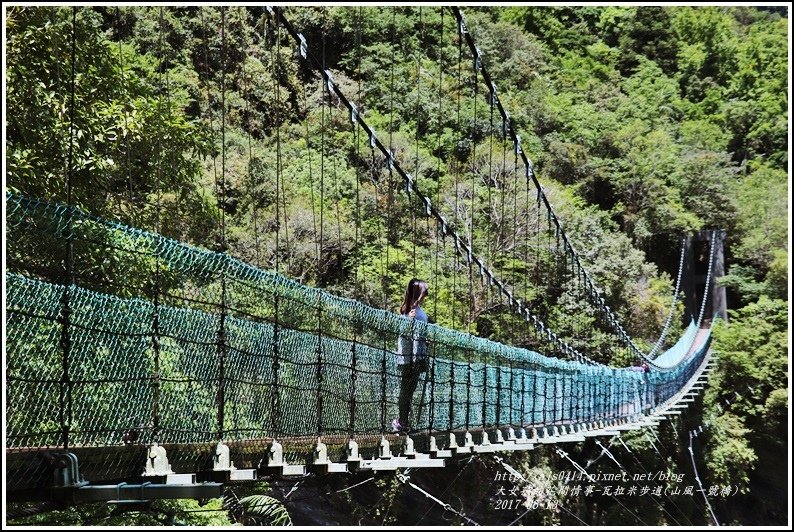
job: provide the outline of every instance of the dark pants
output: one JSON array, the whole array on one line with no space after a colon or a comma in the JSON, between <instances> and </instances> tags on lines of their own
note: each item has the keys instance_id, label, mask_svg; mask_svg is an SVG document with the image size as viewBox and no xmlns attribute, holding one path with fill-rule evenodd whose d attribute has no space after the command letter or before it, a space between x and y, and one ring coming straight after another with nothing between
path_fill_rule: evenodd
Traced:
<instances>
[{"instance_id":1,"label":"dark pants","mask_svg":"<svg viewBox=\"0 0 794 532\"><path fill-rule=\"evenodd\" d=\"M407 427L411 426L410 417L410 413L412 398L418 384L421 373L426 371L427 363L426 359L421 361L407 364L399 366L401 377L401 384L398 404L399 406L399 422L403 427Z\"/></svg>"}]
</instances>

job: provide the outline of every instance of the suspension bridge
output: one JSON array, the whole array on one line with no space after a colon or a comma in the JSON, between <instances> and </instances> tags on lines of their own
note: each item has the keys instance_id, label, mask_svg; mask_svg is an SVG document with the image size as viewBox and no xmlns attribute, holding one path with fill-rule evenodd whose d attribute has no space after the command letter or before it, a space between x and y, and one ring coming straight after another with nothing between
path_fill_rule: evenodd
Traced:
<instances>
[{"instance_id":1,"label":"suspension bridge","mask_svg":"<svg viewBox=\"0 0 794 532\"><path fill-rule=\"evenodd\" d=\"M291 246L280 154L275 167L273 245L267 267L233 257L226 247L223 213L219 222L220 246L212 250L164 236L158 220L151 231L92 214L74 204L70 178L65 202L6 193L8 268L6 272L6 484L9 500L51 500L69 503L107 500L220 496L224 483L251 481L260 477L444 467L453 456L528 451L539 445L578 442L656 425L686 408L703 388L714 360L709 353L710 321L705 316L712 282L713 244L699 312L679 339L665 350L679 296L686 248L683 244L668 318L653 348L645 352L629 337L589 273L542 186L460 9L441 8L438 42L453 39L459 60L441 67L442 76L457 76L460 96L473 100L474 116L488 123L486 138L472 144L488 162L484 173L455 162L455 206L426 192L432 184L418 157L397 156L390 131L378 132L369 121L360 93L347 95L325 63L325 47L309 41L279 7L264 12L273 51L281 61L281 47L322 83L323 133L337 127L350 131L360 163L355 188L373 187L387 206L383 215L384 278L389 276L389 229L397 205L413 216L414 268L417 239L426 242L435 264L431 285L452 299L452 315L428 324L396 314L386 290L381 307L361 294L357 284L348 295L296 281L283 261ZM390 421L397 415L401 377L395 353L399 337L421 338L429 344L428 366L411 401L411 433L393 433ZM475 294L493 303L522 340L513 345L474 335ZM572 317L559 332L547 325L550 313L538 305L544 290L572 298L588 318ZM481 217L504 225L506 235L487 230L488 241L503 239L511 244L500 251L474 236ZM457 195L458 179L488 183L488 201L474 193ZM320 257L326 245L322 208L314 237ZM606 360L647 363L648 371L608 366ZM81 64L72 32L72 77ZM221 8L221 46L225 46L225 8ZM438 81L439 113L444 113L442 82ZM218 131L225 136L225 102ZM329 193L320 173L318 194ZM346 120L329 120L341 108Z\"/></svg>"}]
</instances>

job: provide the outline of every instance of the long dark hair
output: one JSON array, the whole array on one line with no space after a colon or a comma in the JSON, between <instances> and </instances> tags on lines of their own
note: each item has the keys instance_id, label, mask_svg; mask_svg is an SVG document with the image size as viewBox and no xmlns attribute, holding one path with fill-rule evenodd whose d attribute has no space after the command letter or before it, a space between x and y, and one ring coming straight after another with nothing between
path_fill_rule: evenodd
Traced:
<instances>
[{"instance_id":1,"label":"long dark hair","mask_svg":"<svg viewBox=\"0 0 794 532\"><path fill-rule=\"evenodd\" d=\"M412 278L409 282L406 289L403 302L400 308L400 314L407 315L421 297L428 292L428 286L426 282L420 279Z\"/></svg>"}]
</instances>

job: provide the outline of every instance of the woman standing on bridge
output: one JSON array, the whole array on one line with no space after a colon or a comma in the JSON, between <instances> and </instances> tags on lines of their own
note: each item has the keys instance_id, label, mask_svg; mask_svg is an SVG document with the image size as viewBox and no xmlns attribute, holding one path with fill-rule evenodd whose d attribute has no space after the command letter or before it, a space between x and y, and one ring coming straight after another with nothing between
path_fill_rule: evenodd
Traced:
<instances>
[{"instance_id":1,"label":"woman standing on bridge","mask_svg":"<svg viewBox=\"0 0 794 532\"><path fill-rule=\"evenodd\" d=\"M397 363L401 377L399 400L399 417L393 420L392 424L393 432L410 431L410 418L411 400L419 381L420 374L427 370L427 356L428 344L424 334L425 326L420 324L429 322L427 315L420 305L428 294L428 286L425 281L413 278L408 283L400 310L400 314L416 321L411 324L411 336L399 336L397 348Z\"/></svg>"}]
</instances>

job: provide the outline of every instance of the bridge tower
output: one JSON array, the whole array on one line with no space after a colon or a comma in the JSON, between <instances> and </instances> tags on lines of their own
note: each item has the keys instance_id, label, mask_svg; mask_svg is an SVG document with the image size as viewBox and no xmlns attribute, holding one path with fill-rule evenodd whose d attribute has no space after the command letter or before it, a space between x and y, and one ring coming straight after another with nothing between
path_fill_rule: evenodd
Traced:
<instances>
[{"instance_id":1,"label":"bridge tower","mask_svg":"<svg viewBox=\"0 0 794 532\"><path fill-rule=\"evenodd\" d=\"M681 289L686 293L685 303L687 315L686 320L690 316L696 319L698 315L708 272L710 249L710 244L715 245L712 273L711 296L707 304L703 320L709 322L717 311L723 319L727 320L727 303L725 287L719 286L716 280L725 275L724 243L726 236L725 230L705 230L699 231L688 237L686 242L687 250Z\"/></svg>"}]
</instances>

